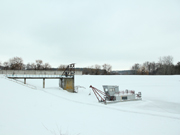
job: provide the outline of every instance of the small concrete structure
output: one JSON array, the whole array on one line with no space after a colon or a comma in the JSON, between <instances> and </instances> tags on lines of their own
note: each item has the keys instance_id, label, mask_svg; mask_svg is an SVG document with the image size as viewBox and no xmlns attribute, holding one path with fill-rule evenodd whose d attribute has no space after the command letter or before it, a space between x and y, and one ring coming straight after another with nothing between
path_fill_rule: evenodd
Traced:
<instances>
[{"instance_id":1,"label":"small concrete structure","mask_svg":"<svg viewBox=\"0 0 180 135\"><path fill-rule=\"evenodd\" d=\"M70 92L74 92L74 76L71 78L60 78L59 83L59 87L64 88L62 89L66 90Z\"/></svg>"}]
</instances>

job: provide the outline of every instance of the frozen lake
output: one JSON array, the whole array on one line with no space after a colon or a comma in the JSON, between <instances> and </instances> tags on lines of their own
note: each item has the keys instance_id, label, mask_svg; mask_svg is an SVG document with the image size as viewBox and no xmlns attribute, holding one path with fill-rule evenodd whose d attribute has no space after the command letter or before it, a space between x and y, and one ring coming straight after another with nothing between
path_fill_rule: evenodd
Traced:
<instances>
[{"instance_id":1,"label":"frozen lake","mask_svg":"<svg viewBox=\"0 0 180 135\"><path fill-rule=\"evenodd\" d=\"M1 107L0 116L0 134L5 135L17 134L20 135L37 135L41 134L46 135L92 135L107 135L111 134L116 135L122 134L145 135L150 135L154 134L163 135L167 135L171 134L176 135L180 135L180 75L172 76L125 76L121 75L113 76L98 76L82 75L80 76L75 76L75 86L82 86L85 88L79 88L77 93L69 93L63 90L58 87L59 80L46 80L46 88L42 89L42 80L27 80L27 83L31 84L37 87L37 90L32 89L10 81L5 79L0 75L0 109ZM91 85L103 91L102 85L118 85L121 90L135 90L135 92L142 92L142 101L131 101L105 105L98 102L92 91L89 87Z\"/></svg>"}]
</instances>

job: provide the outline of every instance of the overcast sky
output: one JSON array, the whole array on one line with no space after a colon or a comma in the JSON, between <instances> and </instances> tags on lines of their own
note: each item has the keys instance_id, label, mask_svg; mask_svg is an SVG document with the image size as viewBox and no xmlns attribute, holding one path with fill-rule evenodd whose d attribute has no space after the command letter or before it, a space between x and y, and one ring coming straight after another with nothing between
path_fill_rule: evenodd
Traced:
<instances>
[{"instance_id":1,"label":"overcast sky","mask_svg":"<svg viewBox=\"0 0 180 135\"><path fill-rule=\"evenodd\" d=\"M146 61L153 61L158 62L159 57L171 55L174 59L174 65L180 60L180 0L150 0L152 1L141 0L62 0L0 0L0 62L8 61L11 58L17 56L23 58L25 64L34 62L38 59L42 59L44 63L49 62L53 67L57 67L61 64L65 64L76 63L76 67L86 67L97 64L102 65L105 63L111 64L113 70L117 70L130 69L134 63L139 63L141 64Z\"/></svg>"}]
</instances>

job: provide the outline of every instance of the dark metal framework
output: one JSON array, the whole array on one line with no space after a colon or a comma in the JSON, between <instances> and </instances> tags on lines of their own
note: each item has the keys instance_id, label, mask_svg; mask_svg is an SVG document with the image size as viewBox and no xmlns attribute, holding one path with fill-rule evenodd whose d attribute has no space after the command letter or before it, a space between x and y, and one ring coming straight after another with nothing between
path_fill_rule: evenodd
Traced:
<instances>
[{"instance_id":1,"label":"dark metal framework","mask_svg":"<svg viewBox=\"0 0 180 135\"><path fill-rule=\"evenodd\" d=\"M66 68L62 74L62 76L65 75L66 77L69 76L74 76L75 72L75 63L71 63L73 64L69 64Z\"/></svg>"}]
</instances>

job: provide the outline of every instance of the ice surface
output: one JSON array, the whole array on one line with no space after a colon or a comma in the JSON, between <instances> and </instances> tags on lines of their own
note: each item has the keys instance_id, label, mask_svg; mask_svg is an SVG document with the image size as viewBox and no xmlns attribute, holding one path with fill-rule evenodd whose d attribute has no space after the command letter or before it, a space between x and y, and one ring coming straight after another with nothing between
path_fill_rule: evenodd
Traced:
<instances>
[{"instance_id":1,"label":"ice surface","mask_svg":"<svg viewBox=\"0 0 180 135\"><path fill-rule=\"evenodd\" d=\"M79 88L77 93L70 93L59 88L58 85L59 80L46 80L46 89L42 88L43 84L43 80L26 80L28 83L36 86L37 90L31 89L7 80L3 78L0 78L0 135L10 135L14 134L19 135L57 135L61 134L65 135L117 135L122 134L131 135L150 135L154 134L163 135L180 135L180 75L174 76L93 76L83 75L81 76L75 76L75 85L83 86L85 88ZM120 90L133 90L142 92L142 101L137 101L123 102L105 105L97 102L98 101L89 87L91 85L103 91L102 85L118 85Z\"/></svg>"}]
</instances>

